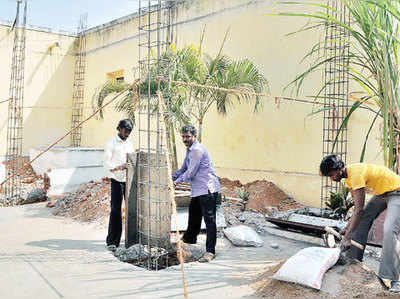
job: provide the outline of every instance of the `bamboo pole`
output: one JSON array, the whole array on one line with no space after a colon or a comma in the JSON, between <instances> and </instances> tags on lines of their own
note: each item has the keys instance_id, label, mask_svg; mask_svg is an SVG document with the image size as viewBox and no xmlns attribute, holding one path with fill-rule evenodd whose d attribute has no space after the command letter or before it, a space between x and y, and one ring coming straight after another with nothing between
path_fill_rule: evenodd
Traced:
<instances>
[{"instance_id":1,"label":"bamboo pole","mask_svg":"<svg viewBox=\"0 0 400 299\"><path fill-rule=\"evenodd\" d=\"M177 237L177 247L178 259L181 265L182 277L183 286L184 290L184 297L187 299L188 297L188 293L185 276L184 266L184 262L182 246L182 240L180 239L180 235L178 227L178 218L175 198L174 189L174 185L172 179L172 170L170 160L170 155L168 146L166 146L166 160L167 164L168 186L168 191L169 199L172 205L172 213L175 218L175 229ZM167 110L166 109L161 92L158 90L157 95L158 93L159 105L159 112L162 117L161 126L162 124L163 139L164 137L167 144L168 142L166 130L166 120L163 112Z\"/></svg>"}]
</instances>

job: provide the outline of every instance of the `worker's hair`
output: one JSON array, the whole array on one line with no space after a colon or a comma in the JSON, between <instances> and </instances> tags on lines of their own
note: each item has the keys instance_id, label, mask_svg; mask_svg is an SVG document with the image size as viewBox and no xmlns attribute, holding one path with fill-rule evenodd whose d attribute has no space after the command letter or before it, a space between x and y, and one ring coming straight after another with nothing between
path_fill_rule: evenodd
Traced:
<instances>
[{"instance_id":1,"label":"worker's hair","mask_svg":"<svg viewBox=\"0 0 400 299\"><path fill-rule=\"evenodd\" d=\"M344 168L345 165L341 158L337 155L332 155L334 154L326 156L322 159L322 161L320 165L320 172L322 176L328 176L328 174L332 171Z\"/></svg>"},{"instance_id":2,"label":"worker's hair","mask_svg":"<svg viewBox=\"0 0 400 299\"><path fill-rule=\"evenodd\" d=\"M117 127L117 130L122 129L124 129L128 131L132 131L133 127L133 122L129 119L122 119L124 120L120 120Z\"/></svg>"},{"instance_id":3,"label":"worker's hair","mask_svg":"<svg viewBox=\"0 0 400 299\"><path fill-rule=\"evenodd\" d=\"M189 133L193 135L193 136L197 136L197 132L196 128L192 125L186 125L181 128L181 133Z\"/></svg>"}]
</instances>

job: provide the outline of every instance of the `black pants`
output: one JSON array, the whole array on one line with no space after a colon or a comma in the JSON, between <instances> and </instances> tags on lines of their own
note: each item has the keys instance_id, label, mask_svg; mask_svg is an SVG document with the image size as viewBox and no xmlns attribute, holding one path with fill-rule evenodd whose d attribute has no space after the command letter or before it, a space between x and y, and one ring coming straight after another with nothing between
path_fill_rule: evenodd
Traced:
<instances>
[{"instance_id":1,"label":"black pants","mask_svg":"<svg viewBox=\"0 0 400 299\"><path fill-rule=\"evenodd\" d=\"M197 241L197 237L201 229L201 225L202 217L204 217L204 221L206 225L206 251L215 254L216 238L216 204L218 197L219 193L207 194L196 197L192 197L189 208L189 212L188 227L183 237L183 241L186 243L195 244Z\"/></svg>"},{"instance_id":2,"label":"black pants","mask_svg":"<svg viewBox=\"0 0 400 299\"><path fill-rule=\"evenodd\" d=\"M111 209L109 222L108 233L106 240L107 245L114 245L118 247L120 245L120 241L122 232L122 221L121 208L122 202L125 192L125 182L121 182L111 179Z\"/></svg>"}]
</instances>

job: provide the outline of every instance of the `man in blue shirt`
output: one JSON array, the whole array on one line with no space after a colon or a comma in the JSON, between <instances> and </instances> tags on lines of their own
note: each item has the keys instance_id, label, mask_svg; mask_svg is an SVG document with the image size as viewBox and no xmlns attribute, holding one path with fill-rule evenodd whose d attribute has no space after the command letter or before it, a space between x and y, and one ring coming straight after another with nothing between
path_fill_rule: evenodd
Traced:
<instances>
[{"instance_id":1,"label":"man in blue shirt","mask_svg":"<svg viewBox=\"0 0 400 299\"><path fill-rule=\"evenodd\" d=\"M181 134L183 142L187 148L186 155L182 167L173 174L174 185L183 182L191 183L191 200L189 208L189 212L188 227L183 237L183 242L191 244L195 244L201 228L201 221L203 216L206 227L206 252L203 257L198 261L203 262L208 262L215 258L216 234L216 204L221 188L215 171L212 165L212 161L206 148L197 141L197 132L195 127L191 125L182 127Z\"/></svg>"}]
</instances>

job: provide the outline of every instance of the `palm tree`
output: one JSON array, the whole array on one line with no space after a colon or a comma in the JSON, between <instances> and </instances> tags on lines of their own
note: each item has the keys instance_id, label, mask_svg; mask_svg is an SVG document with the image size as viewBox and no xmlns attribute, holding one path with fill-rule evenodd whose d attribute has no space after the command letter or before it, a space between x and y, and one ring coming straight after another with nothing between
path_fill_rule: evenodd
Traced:
<instances>
[{"instance_id":1,"label":"palm tree","mask_svg":"<svg viewBox=\"0 0 400 299\"><path fill-rule=\"evenodd\" d=\"M114 110L125 113L135 124L135 113L139 107L143 111L147 110L145 101L137 101L137 99L146 97L150 87L151 100L150 109L154 112L158 109L157 104L157 96L158 82L156 78L157 72L156 67L152 66L150 70L144 69L141 77L146 79L139 83L138 90L129 89L129 92L118 98ZM180 127L190 122L187 111L185 109L185 100L179 91L177 86L173 85L169 85L164 82L160 82L160 87L164 94L173 94L173 97L167 101L167 109L166 118L168 124L167 133L169 137L169 149L172 154L172 165L173 169L177 169L177 153L175 131L175 127ZM128 87L129 83L113 80L109 80L98 88L93 97L92 104L97 109L103 106L105 98L111 94L120 92ZM158 72L159 76L168 76L171 72L173 80L179 80L178 74L183 73L177 69L182 66L174 52L170 49L162 53L160 68ZM104 111L101 109L99 115L101 119L104 118ZM135 94L139 92L139 97ZM179 58L184 59L181 55Z\"/></svg>"},{"instance_id":2,"label":"palm tree","mask_svg":"<svg viewBox=\"0 0 400 299\"><path fill-rule=\"evenodd\" d=\"M308 17L318 22L302 30L315 30L320 25L335 24L350 36L350 54L346 58L344 53L338 52L335 57L326 57L320 54L310 67L291 82L300 91L305 78L313 72L318 71L333 59L340 61L348 58L349 63L345 70L349 77L360 89L350 93L353 98L357 98L341 125L341 129L345 127L352 113L361 108L368 109L375 114L365 138L360 160L363 160L367 141L372 128L378 117L382 118L383 124L382 136L384 160L386 165L399 173L400 167L399 159L400 107L400 73L398 56L399 42L400 0L342 0L344 5L349 13L351 21L349 25L341 20L340 12L335 7L318 3L310 3L308 4L321 9L315 13L281 13L277 15ZM317 49L323 49L323 41L314 45L307 56L318 54ZM377 107L376 111L366 104L373 104ZM328 86L324 85L321 91Z\"/></svg>"},{"instance_id":3,"label":"palm tree","mask_svg":"<svg viewBox=\"0 0 400 299\"><path fill-rule=\"evenodd\" d=\"M223 41L218 54L214 58L207 54L203 53L202 48L204 32L200 43L200 47L191 46L187 46L176 52L177 68L173 79L191 83L195 83L199 85L206 85L219 88L230 89L253 93L261 93L266 87L268 90L268 82L257 67L249 59L237 60L232 60L227 56L222 54L223 47L227 37L227 32ZM228 107L234 107L234 99L239 103L243 100L250 101L252 96L242 93L229 93L225 91L220 91L188 85L187 87L176 89L178 95L185 99L187 117L196 121L199 129L198 138L202 142L204 118L211 107L215 105L219 113L223 115L227 115ZM255 95L254 107L254 111L257 112L261 105L260 97Z\"/></svg>"},{"instance_id":4,"label":"palm tree","mask_svg":"<svg viewBox=\"0 0 400 299\"><path fill-rule=\"evenodd\" d=\"M114 93L118 93L124 90L129 87L129 84L125 82L121 82L114 80L109 80L103 85L98 88L93 97L93 101L97 107L97 108L101 108L103 106L105 98L109 95ZM135 123L135 112L138 106L137 97L136 95L137 91L132 88L129 91L118 98L115 107L115 111L126 113L129 118ZM100 118L104 118L104 111L100 109L99 114Z\"/></svg>"},{"instance_id":5,"label":"palm tree","mask_svg":"<svg viewBox=\"0 0 400 299\"><path fill-rule=\"evenodd\" d=\"M154 102L151 109L157 109L157 91L159 83L166 102L166 111L170 141L169 148L173 155L173 167L177 169L177 159L175 129L189 123L193 120L197 122L199 128L198 139L202 141L203 122L206 114L212 106L216 105L217 111L225 116L229 106L233 106L235 98L239 103L243 100L250 101L251 95L234 93L231 95L226 92L218 91L191 86L184 86L168 82L168 80L199 84L251 92L261 92L268 86L267 81L254 64L248 59L235 61L221 54L226 35L224 41L217 56L214 58L202 52L200 42L200 48L190 44L177 51L173 46L162 53L159 66L152 66L148 69L144 69L141 77L145 79L139 84L139 93L141 97L146 95L149 90ZM97 107L101 106L105 97L111 93L125 89L123 83L107 82L95 96ZM132 95L127 95L119 100L117 106L118 111L125 111L133 119L137 105L132 106ZM261 105L260 97L255 96L254 111L258 111ZM159 81L157 74L167 80Z\"/></svg>"},{"instance_id":6,"label":"palm tree","mask_svg":"<svg viewBox=\"0 0 400 299\"><path fill-rule=\"evenodd\" d=\"M261 93L267 85L267 81L258 69L250 60L246 59L237 61L229 59L227 56L219 55L214 58L206 56L205 61L207 72L206 78L201 81L194 81L199 84L213 86L226 89L232 89L252 93ZM252 99L251 95L244 93L230 93L223 91L217 91L210 89L198 88L194 88L193 92L188 93L192 95L188 100L193 103L191 111L191 116L197 121L199 130L199 140L202 141L202 134L204 118L206 114L213 105L216 105L217 111L222 115L226 115L229 107L234 107L234 99L239 103L243 100L248 102ZM261 105L260 96L255 96L254 107L254 112L258 111Z\"/></svg>"}]
</instances>

